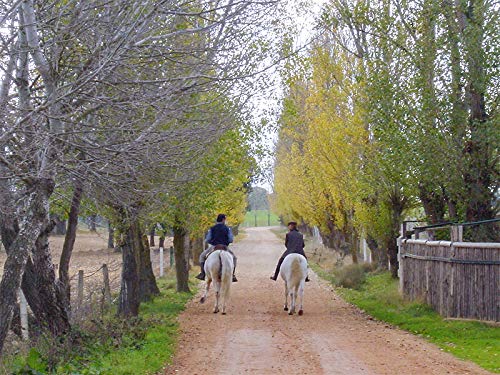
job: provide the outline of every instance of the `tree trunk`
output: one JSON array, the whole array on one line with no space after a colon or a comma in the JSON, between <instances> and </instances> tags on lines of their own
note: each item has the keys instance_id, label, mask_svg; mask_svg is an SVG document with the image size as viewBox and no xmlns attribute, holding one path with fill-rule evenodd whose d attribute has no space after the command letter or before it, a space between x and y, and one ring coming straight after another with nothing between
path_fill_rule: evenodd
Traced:
<instances>
[{"instance_id":1,"label":"tree trunk","mask_svg":"<svg viewBox=\"0 0 500 375\"><path fill-rule=\"evenodd\" d=\"M66 233L66 220L61 220L59 216L60 215L54 215L52 218L55 224L55 227L53 233L56 235L65 235Z\"/></svg>"},{"instance_id":2,"label":"tree trunk","mask_svg":"<svg viewBox=\"0 0 500 375\"><path fill-rule=\"evenodd\" d=\"M440 191L439 192L427 186L423 183L419 183L419 197L422 204L429 224L435 224L444 222L444 218L446 210L446 202ZM428 234L430 240L435 240L435 234L433 231L429 231Z\"/></svg>"},{"instance_id":3,"label":"tree trunk","mask_svg":"<svg viewBox=\"0 0 500 375\"><path fill-rule=\"evenodd\" d=\"M398 252L397 241L396 237L392 236L387 238L386 244L387 252L387 256L389 261L390 267L391 275L393 278L397 278L398 276L399 263L398 258Z\"/></svg>"},{"instance_id":4,"label":"tree trunk","mask_svg":"<svg viewBox=\"0 0 500 375\"><path fill-rule=\"evenodd\" d=\"M147 237L143 238L143 235L137 214L136 212L129 212L125 241L121 246L123 259L122 282L120 296L119 314L126 316L137 316L140 302L151 300L152 296L160 294L157 286L151 263L149 246L147 246Z\"/></svg>"},{"instance_id":5,"label":"tree trunk","mask_svg":"<svg viewBox=\"0 0 500 375\"><path fill-rule=\"evenodd\" d=\"M155 235L156 223L152 228L150 232L150 236L149 245L150 247L154 247L155 245Z\"/></svg>"},{"instance_id":6,"label":"tree trunk","mask_svg":"<svg viewBox=\"0 0 500 375\"><path fill-rule=\"evenodd\" d=\"M437 191L432 189L428 186L423 183L419 183L419 197L422 203L427 219L430 224L435 224L443 222L446 210L445 200L441 193Z\"/></svg>"},{"instance_id":7,"label":"tree trunk","mask_svg":"<svg viewBox=\"0 0 500 375\"><path fill-rule=\"evenodd\" d=\"M368 235L367 236L366 241L369 248L371 252L372 256L373 263L375 264L377 269L383 270L387 270L388 266L387 255L379 248L378 243L372 236Z\"/></svg>"},{"instance_id":8,"label":"tree trunk","mask_svg":"<svg viewBox=\"0 0 500 375\"><path fill-rule=\"evenodd\" d=\"M78 222L78 218L81 200L83 192L83 187L80 181L76 181L74 188L68 220L68 226L59 263L59 284L62 294L65 298L65 302L67 310L71 310L70 288L69 271L69 265L76 238L76 234Z\"/></svg>"},{"instance_id":9,"label":"tree trunk","mask_svg":"<svg viewBox=\"0 0 500 375\"><path fill-rule=\"evenodd\" d=\"M136 253L139 259L138 261L139 267L139 298L141 302L149 301L154 296L158 295L160 292L156 282L152 266L148 239L146 235L142 236L137 241L138 246ZM134 224L138 227L137 233L142 233L139 223Z\"/></svg>"},{"instance_id":10,"label":"tree trunk","mask_svg":"<svg viewBox=\"0 0 500 375\"><path fill-rule=\"evenodd\" d=\"M492 124L487 124L488 116L486 109L485 98L487 85L485 53L483 47L485 29L484 20L484 0L472 0L467 2L467 10L463 4L458 10L459 16L465 24L463 28L463 39L467 50L468 80L466 87L467 93L466 97L470 111L469 123L470 129L470 138L464 150L467 162L466 170L463 175L467 190L466 220L470 222L491 219L495 219L495 210L492 203L495 199L496 190L492 188L496 171L496 148L490 135ZM471 241L495 241L500 240L500 236L497 225L471 226Z\"/></svg>"},{"instance_id":11,"label":"tree trunk","mask_svg":"<svg viewBox=\"0 0 500 375\"><path fill-rule=\"evenodd\" d=\"M108 246L107 244L108 249L112 249L115 247L114 244L114 229L112 226L110 221L108 221Z\"/></svg>"},{"instance_id":12,"label":"tree trunk","mask_svg":"<svg viewBox=\"0 0 500 375\"><path fill-rule=\"evenodd\" d=\"M398 255L397 239L399 236L400 227L402 220L402 216L407 200L402 194L399 188L395 186L393 191L390 195L389 200L390 213L391 217L390 229L385 241L392 277L397 278L399 266Z\"/></svg>"},{"instance_id":13,"label":"tree trunk","mask_svg":"<svg viewBox=\"0 0 500 375\"><path fill-rule=\"evenodd\" d=\"M0 354L2 351L5 339L8 332L13 314L13 310L17 304L18 293L27 260L29 256L29 249L34 248L36 240L39 236L42 230L44 223L48 216L48 199L52 192L54 187L53 181L48 179L40 179L35 181L27 203L26 215L19 226L19 232L8 250L7 260L5 261L4 270L0 284L0 319Z\"/></svg>"},{"instance_id":14,"label":"tree trunk","mask_svg":"<svg viewBox=\"0 0 500 375\"><path fill-rule=\"evenodd\" d=\"M122 268L120 299L118 310L118 314L125 317L138 315L139 307L139 290L138 267L135 256L133 246L134 237L138 237L133 232L132 226L129 226L123 241L120 245L123 263Z\"/></svg>"},{"instance_id":15,"label":"tree trunk","mask_svg":"<svg viewBox=\"0 0 500 375\"><path fill-rule=\"evenodd\" d=\"M174 225L173 229L174 235L174 241L175 263L176 270L177 288L177 292L190 292L188 281L189 279L189 254L188 237L187 232L184 228Z\"/></svg>"},{"instance_id":16,"label":"tree trunk","mask_svg":"<svg viewBox=\"0 0 500 375\"><path fill-rule=\"evenodd\" d=\"M68 332L70 328L67 302L66 297L56 281L56 277L49 247L48 238L53 226L49 223L46 223L44 228L36 241L32 256L33 264L33 270L35 277L35 287L38 293L38 300L42 302L34 307L29 300L30 306L38 321L43 322L43 327L49 330L55 336Z\"/></svg>"}]
</instances>

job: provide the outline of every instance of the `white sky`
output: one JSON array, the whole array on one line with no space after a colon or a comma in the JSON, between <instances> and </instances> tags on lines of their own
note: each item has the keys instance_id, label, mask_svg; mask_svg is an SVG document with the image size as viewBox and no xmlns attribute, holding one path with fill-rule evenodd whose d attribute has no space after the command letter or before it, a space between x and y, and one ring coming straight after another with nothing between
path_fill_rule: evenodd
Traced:
<instances>
[{"instance_id":1,"label":"white sky","mask_svg":"<svg viewBox=\"0 0 500 375\"><path fill-rule=\"evenodd\" d=\"M295 0L287 0L291 4L288 8L290 17L295 21L295 26L298 31L295 43L297 47L308 44L314 32L315 19L319 15L322 5L326 3L326 0L308 0L309 6L305 6L297 10L299 1ZM258 122L263 118L267 119L275 123L278 115L279 115L280 101L282 97L282 91L280 77L275 72L266 93L255 98L256 105L259 109L255 115L256 122ZM269 130L261 141L265 148L271 155L258 161L261 167L266 170L266 180L255 184L266 189L270 192L272 191L272 167L274 156L275 143L277 140L277 135L276 131Z\"/></svg>"}]
</instances>

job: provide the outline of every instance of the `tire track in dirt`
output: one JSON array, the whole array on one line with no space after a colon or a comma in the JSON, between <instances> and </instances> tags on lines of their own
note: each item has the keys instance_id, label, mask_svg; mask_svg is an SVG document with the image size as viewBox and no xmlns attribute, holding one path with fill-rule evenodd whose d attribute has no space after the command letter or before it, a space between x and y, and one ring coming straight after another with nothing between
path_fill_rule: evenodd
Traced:
<instances>
[{"instance_id":1,"label":"tire track in dirt","mask_svg":"<svg viewBox=\"0 0 500 375\"><path fill-rule=\"evenodd\" d=\"M214 298L212 290L205 305L198 304L199 298L195 298L179 318L181 329L178 348L172 364L166 368L165 374L289 374L347 374L351 375L380 374L490 374L474 364L460 360L422 339L383 323L373 320L337 296L329 286L310 271L311 282L306 284L304 299L304 316L289 316L282 310L284 299L283 281L273 282L269 278L284 247L281 241L267 228L246 228L247 238L232 246L238 257L238 283L232 284L231 297L226 316L212 313Z\"/></svg>"}]
</instances>

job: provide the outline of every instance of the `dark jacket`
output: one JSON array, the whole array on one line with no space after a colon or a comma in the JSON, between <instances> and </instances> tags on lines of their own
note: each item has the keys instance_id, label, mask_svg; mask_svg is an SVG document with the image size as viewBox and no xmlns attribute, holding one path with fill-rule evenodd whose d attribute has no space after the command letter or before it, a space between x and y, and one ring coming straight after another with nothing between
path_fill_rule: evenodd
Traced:
<instances>
[{"instance_id":1,"label":"dark jacket","mask_svg":"<svg viewBox=\"0 0 500 375\"><path fill-rule=\"evenodd\" d=\"M293 253L297 253L302 255L305 256L304 250L303 250L305 246L304 241L303 234L296 230L292 230L286 234L285 243L286 249L287 247L286 253L287 255Z\"/></svg>"},{"instance_id":2,"label":"dark jacket","mask_svg":"<svg viewBox=\"0 0 500 375\"><path fill-rule=\"evenodd\" d=\"M225 245L227 246L233 241L232 234L229 227L222 223L218 223L210 228L209 232L206 239L209 244L214 245Z\"/></svg>"}]
</instances>

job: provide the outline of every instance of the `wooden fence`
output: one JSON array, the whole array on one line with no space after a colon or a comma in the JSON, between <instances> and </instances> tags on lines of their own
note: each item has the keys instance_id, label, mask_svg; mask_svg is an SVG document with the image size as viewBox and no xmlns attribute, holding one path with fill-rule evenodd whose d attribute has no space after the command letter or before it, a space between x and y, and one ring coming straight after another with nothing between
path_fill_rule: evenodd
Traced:
<instances>
[{"instance_id":1,"label":"wooden fence","mask_svg":"<svg viewBox=\"0 0 500 375\"><path fill-rule=\"evenodd\" d=\"M478 243L439 241L430 241L415 239L407 239L399 238L400 288L404 295L412 300L421 299L430 305L443 316L448 317L477 319L498 322L500 318L500 243Z\"/></svg>"}]
</instances>

